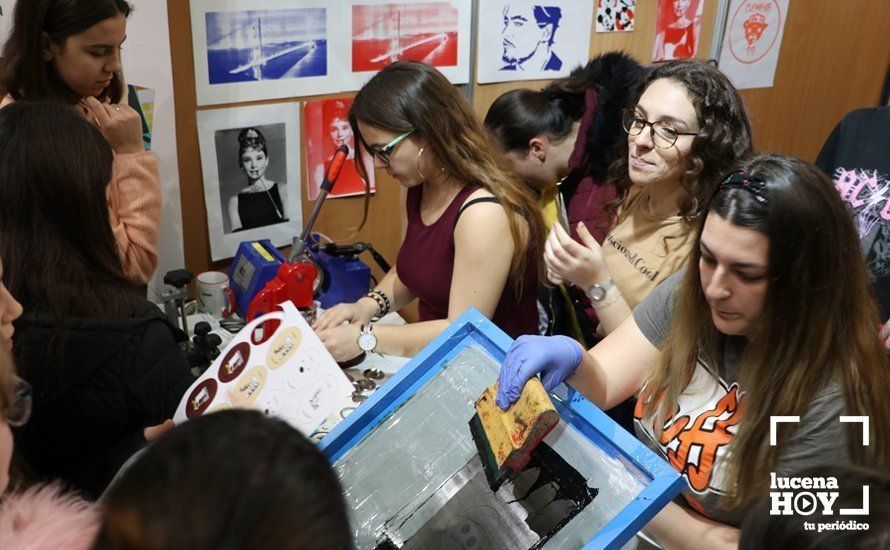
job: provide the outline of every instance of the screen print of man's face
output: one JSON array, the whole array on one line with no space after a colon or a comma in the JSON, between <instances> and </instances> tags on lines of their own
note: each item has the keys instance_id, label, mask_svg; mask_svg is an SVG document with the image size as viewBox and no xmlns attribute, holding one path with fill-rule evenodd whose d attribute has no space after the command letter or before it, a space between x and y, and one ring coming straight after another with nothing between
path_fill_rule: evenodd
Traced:
<instances>
[{"instance_id":1,"label":"screen print of man's face","mask_svg":"<svg viewBox=\"0 0 890 550\"><path fill-rule=\"evenodd\" d=\"M532 57L539 48L548 49L552 38L554 27L553 23L538 23L534 13L534 6L529 4L506 4L503 13L504 28L502 32L503 42L503 60L509 62L520 62Z\"/></svg>"}]
</instances>

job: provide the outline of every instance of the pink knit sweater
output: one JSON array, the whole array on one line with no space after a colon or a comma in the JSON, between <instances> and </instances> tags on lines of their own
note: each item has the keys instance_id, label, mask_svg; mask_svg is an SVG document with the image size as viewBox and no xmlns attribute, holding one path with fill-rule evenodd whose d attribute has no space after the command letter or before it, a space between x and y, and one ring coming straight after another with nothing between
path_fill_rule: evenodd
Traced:
<instances>
[{"instance_id":1,"label":"pink knit sweater","mask_svg":"<svg viewBox=\"0 0 890 550\"><path fill-rule=\"evenodd\" d=\"M125 273L133 282L146 283L151 278L157 266L158 258L157 250L160 226L162 204L159 173L156 161L151 152L115 155L112 180L107 188L107 200L112 230L118 245L118 250ZM7 94L0 102L0 109L16 101Z\"/></svg>"},{"instance_id":2,"label":"pink knit sweater","mask_svg":"<svg viewBox=\"0 0 890 550\"><path fill-rule=\"evenodd\" d=\"M94 505L72 494L64 494L57 485L38 485L18 494L6 494L0 502L0 548L13 550L37 550L50 549L79 550L92 548L99 526L99 513Z\"/></svg>"}]
</instances>

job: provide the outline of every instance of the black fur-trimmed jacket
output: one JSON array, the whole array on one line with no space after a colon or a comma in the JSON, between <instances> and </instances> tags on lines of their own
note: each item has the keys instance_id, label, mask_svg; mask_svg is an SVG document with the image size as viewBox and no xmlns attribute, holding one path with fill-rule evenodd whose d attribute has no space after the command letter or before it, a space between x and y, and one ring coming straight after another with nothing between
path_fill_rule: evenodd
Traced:
<instances>
[{"instance_id":1,"label":"black fur-trimmed jacket","mask_svg":"<svg viewBox=\"0 0 890 550\"><path fill-rule=\"evenodd\" d=\"M601 244L611 229L614 218L614 209L605 209L616 197L615 189L607 183L609 166L616 160L621 150L617 145L626 137L621 122L623 109L627 107L646 70L624 52L611 52L594 58L584 66L573 70L570 76L586 80L590 84L583 98L584 104L578 137L569 160L568 174L559 187L572 236L576 241L581 242L576 229L578 223L583 222L597 241ZM583 290L567 284L565 296L557 289L544 288L538 297L547 311L549 320L548 334L572 334L570 315L574 315L588 346L594 345L598 339L595 332L599 321Z\"/></svg>"}]
</instances>

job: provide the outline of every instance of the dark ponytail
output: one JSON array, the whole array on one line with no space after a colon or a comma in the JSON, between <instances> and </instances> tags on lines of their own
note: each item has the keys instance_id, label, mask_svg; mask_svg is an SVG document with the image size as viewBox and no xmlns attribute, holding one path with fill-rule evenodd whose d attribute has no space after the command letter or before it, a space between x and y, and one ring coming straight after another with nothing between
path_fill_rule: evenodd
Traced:
<instances>
[{"instance_id":1,"label":"dark ponytail","mask_svg":"<svg viewBox=\"0 0 890 550\"><path fill-rule=\"evenodd\" d=\"M574 122L579 119L583 111L583 100L578 107L572 96L552 85L540 91L525 89L514 90L501 95L490 107L485 119L485 124L495 135L501 145L506 151L524 155L528 152L530 140L537 136L544 135L555 141L560 141L571 133Z\"/></svg>"}]
</instances>

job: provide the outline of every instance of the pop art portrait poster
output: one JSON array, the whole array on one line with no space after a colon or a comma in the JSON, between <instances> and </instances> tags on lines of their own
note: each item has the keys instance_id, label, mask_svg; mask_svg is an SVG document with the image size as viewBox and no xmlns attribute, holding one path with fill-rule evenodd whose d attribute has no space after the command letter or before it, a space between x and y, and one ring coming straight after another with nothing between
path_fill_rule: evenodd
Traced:
<instances>
[{"instance_id":1,"label":"pop art portrait poster","mask_svg":"<svg viewBox=\"0 0 890 550\"><path fill-rule=\"evenodd\" d=\"M307 147L306 180L308 198L313 201L317 199L322 180L330 165L330 160L339 146L344 145L349 148L349 155L342 168L340 174L327 198L332 198L361 195L365 194L365 184L356 168L357 162L361 161L367 169L371 194L375 191L373 161L365 150L357 154L353 132L348 120L348 112L352 103L352 98L334 98L336 99L315 100L304 102L303 115Z\"/></svg>"},{"instance_id":2,"label":"pop art portrait poster","mask_svg":"<svg viewBox=\"0 0 890 550\"><path fill-rule=\"evenodd\" d=\"M206 105L320 94L339 91L342 83L342 41L339 37L340 3L323 0L191 0L192 37L194 53L197 105Z\"/></svg>"},{"instance_id":3,"label":"pop art portrait poster","mask_svg":"<svg viewBox=\"0 0 890 550\"><path fill-rule=\"evenodd\" d=\"M212 261L233 257L242 241L270 239L275 246L290 245L302 226L302 211L299 185L300 169L299 106L297 102L197 111L197 122Z\"/></svg>"},{"instance_id":4,"label":"pop art portrait poster","mask_svg":"<svg viewBox=\"0 0 890 550\"><path fill-rule=\"evenodd\" d=\"M469 82L470 51L472 4L471 0L431 1L349 0L344 3L344 23L342 36L350 38L346 50L346 74L345 89L357 90L377 71L396 61L420 61L435 67L456 85Z\"/></svg>"},{"instance_id":5,"label":"pop art portrait poster","mask_svg":"<svg viewBox=\"0 0 890 550\"><path fill-rule=\"evenodd\" d=\"M704 0L659 0L656 24L656 35L653 53L653 62L691 58L695 56L698 48L701 31L701 23Z\"/></svg>"},{"instance_id":6,"label":"pop art portrait poster","mask_svg":"<svg viewBox=\"0 0 890 550\"><path fill-rule=\"evenodd\" d=\"M592 3L588 0L520 0L479 0L478 34L480 38L477 48L477 82L484 83L554 78L568 75L572 69L588 62L593 9Z\"/></svg>"},{"instance_id":7,"label":"pop art portrait poster","mask_svg":"<svg viewBox=\"0 0 890 550\"><path fill-rule=\"evenodd\" d=\"M635 0L598 0L597 4L596 21L596 32L629 32L634 30L635 13L636 9L635 4Z\"/></svg>"},{"instance_id":8,"label":"pop art portrait poster","mask_svg":"<svg viewBox=\"0 0 890 550\"><path fill-rule=\"evenodd\" d=\"M773 86L776 69L789 7L789 0L734 0L731 4L719 62L719 67L730 79L738 89L760 88Z\"/></svg>"}]
</instances>

